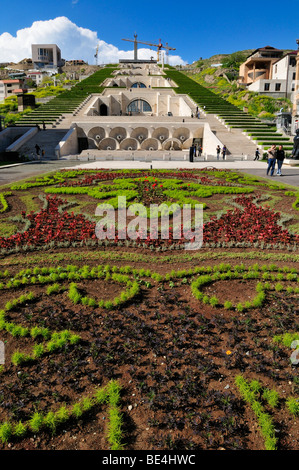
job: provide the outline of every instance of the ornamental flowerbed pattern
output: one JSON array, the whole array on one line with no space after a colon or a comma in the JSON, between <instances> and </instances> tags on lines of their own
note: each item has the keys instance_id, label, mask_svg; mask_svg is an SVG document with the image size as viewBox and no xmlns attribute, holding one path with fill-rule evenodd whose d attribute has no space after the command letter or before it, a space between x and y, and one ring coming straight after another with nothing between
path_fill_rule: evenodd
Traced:
<instances>
[{"instance_id":1,"label":"ornamental flowerbed pattern","mask_svg":"<svg viewBox=\"0 0 299 470\"><path fill-rule=\"evenodd\" d=\"M202 204L203 208L207 208L206 200L216 195L230 195L233 199L234 208L228 210L220 215L212 215L203 227L203 242L216 244L224 242L239 243L252 243L298 245L299 235L291 232L280 224L281 214L268 207L263 207L259 204L266 195L260 193L252 186L258 182L254 179L240 177L234 185L234 179L229 172L209 171L213 177L184 172L165 173L164 178L146 175L140 178L137 172L133 179L129 174L124 178L120 178L120 173L101 172L83 176L81 171L64 171L50 177L40 178L35 182L13 185L16 193L43 186L47 194L44 201L44 206L39 213L31 213L21 212L21 217L26 229L8 237L0 237L0 249L10 249L22 246L39 246L61 242L78 243L96 239L95 230L96 222L89 220L83 213L75 214L68 210L68 201L56 195L75 196L80 202L80 197L87 197L94 201L93 207L95 210L95 203L106 203L117 209L118 196L125 196L128 205L135 202L150 206L150 204L169 204L176 203L182 206L187 204L194 208L195 204ZM153 239L144 232L136 241L145 245L158 247L166 243L156 235ZM186 241L184 238L173 240L171 226L166 244L182 244ZM116 229L115 244L119 241ZM297 201L293 204L295 211ZM109 180L113 184L105 184Z\"/></svg>"},{"instance_id":2,"label":"ornamental flowerbed pattern","mask_svg":"<svg viewBox=\"0 0 299 470\"><path fill-rule=\"evenodd\" d=\"M296 189L233 172L206 169L201 171L153 172L125 171L66 171L16 184L2 190L0 224L13 224L16 232L6 237L4 229L0 238L1 257L0 278L0 339L5 347L5 361L0 370L0 448L5 449L124 449L163 450L251 449L298 450L299 383L296 347L299 343L298 312L298 196ZM204 238L201 250L187 252L183 249L184 239L173 239L165 240L145 237L133 241L128 239L98 240L95 235L95 207L102 201L116 206L117 196L124 196L131 202L143 203L147 207L153 203L204 204Z\"/></svg>"}]
</instances>

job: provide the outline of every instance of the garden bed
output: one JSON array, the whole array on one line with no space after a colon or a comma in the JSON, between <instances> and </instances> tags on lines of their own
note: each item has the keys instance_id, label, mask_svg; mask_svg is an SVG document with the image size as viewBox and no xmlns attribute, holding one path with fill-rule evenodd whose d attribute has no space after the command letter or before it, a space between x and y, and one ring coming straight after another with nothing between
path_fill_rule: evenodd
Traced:
<instances>
[{"instance_id":1,"label":"garden bed","mask_svg":"<svg viewBox=\"0 0 299 470\"><path fill-rule=\"evenodd\" d=\"M121 171L112 173L101 171L85 172L67 171L18 183L2 191L0 223L7 223L11 213L16 227L14 235L0 238L0 339L5 345L5 365L1 368L0 403L0 448L7 450L21 449L98 450L120 449L131 450L297 450L299 439L298 366L290 359L296 356L293 343L299 340L298 317L298 234L288 228L298 225L298 193L296 189L235 172L205 169L191 172L185 170L158 172ZM132 240L109 239L99 240L93 235L97 220L92 210L102 201L114 205L116 195L126 195L128 203L175 203L204 204L204 241L199 250L184 250L184 239L154 240L149 237ZM271 209L271 202L280 209L280 214Z\"/></svg>"}]
</instances>

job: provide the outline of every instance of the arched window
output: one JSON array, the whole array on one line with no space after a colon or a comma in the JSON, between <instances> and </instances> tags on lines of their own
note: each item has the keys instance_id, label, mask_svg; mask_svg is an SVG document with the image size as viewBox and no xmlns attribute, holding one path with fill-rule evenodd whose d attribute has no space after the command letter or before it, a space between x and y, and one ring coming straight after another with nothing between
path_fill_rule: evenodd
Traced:
<instances>
[{"instance_id":1,"label":"arched window","mask_svg":"<svg viewBox=\"0 0 299 470\"><path fill-rule=\"evenodd\" d=\"M132 86L132 88L146 88L146 85L144 83L140 82L135 82Z\"/></svg>"},{"instance_id":2,"label":"arched window","mask_svg":"<svg viewBox=\"0 0 299 470\"><path fill-rule=\"evenodd\" d=\"M152 109L148 102L144 101L146 100L139 99L135 99L137 100L134 100L128 105L127 110L128 113L139 113L152 112Z\"/></svg>"}]
</instances>

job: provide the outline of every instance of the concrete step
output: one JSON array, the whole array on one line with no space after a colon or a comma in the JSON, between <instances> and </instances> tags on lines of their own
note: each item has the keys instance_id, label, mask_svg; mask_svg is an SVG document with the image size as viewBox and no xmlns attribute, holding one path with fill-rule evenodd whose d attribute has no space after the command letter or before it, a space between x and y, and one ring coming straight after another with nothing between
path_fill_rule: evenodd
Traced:
<instances>
[{"instance_id":1,"label":"concrete step","mask_svg":"<svg viewBox=\"0 0 299 470\"><path fill-rule=\"evenodd\" d=\"M66 128L63 129L51 129L43 131L39 131L36 135L22 146L19 150L20 155L28 156L30 158L36 157L36 151L35 146L39 144L40 150L40 156L43 149L45 153L43 158L50 159L56 158L55 153L55 149L58 144L70 129Z\"/></svg>"},{"instance_id":2,"label":"concrete step","mask_svg":"<svg viewBox=\"0 0 299 470\"><path fill-rule=\"evenodd\" d=\"M206 114L205 119L209 124L212 130L220 141L227 147L229 155L254 155L257 145L251 141L242 133L242 129L235 129L233 128L229 130L212 114Z\"/></svg>"}]
</instances>

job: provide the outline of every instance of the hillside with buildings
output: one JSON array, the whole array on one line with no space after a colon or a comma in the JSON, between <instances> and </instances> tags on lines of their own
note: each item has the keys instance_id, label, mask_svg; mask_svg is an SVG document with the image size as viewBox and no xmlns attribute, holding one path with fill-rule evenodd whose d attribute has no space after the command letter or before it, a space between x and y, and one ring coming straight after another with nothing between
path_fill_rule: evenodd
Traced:
<instances>
[{"instance_id":1,"label":"hillside with buildings","mask_svg":"<svg viewBox=\"0 0 299 470\"><path fill-rule=\"evenodd\" d=\"M235 79L228 78L230 72L220 67L218 68L209 68L198 71L189 71L185 72L188 76L215 93L220 95L231 103L253 115L265 119L275 119L275 113L282 109L285 111L291 111L292 103L290 99L281 97L277 98L244 89L238 86Z\"/></svg>"},{"instance_id":2,"label":"hillside with buildings","mask_svg":"<svg viewBox=\"0 0 299 470\"><path fill-rule=\"evenodd\" d=\"M271 46L265 46L260 48L237 51L230 54L217 54L205 59L200 58L192 64L185 67L180 66L176 67L192 79L246 113L262 120L271 122L275 125L277 114L282 112L287 113L286 126L291 134L291 115L297 116L297 112L293 109L295 105L296 61L297 51L278 49ZM26 58L16 64L0 64L0 114L5 117L5 124L11 124L18 118L17 114L24 111L58 95L81 80L93 74L100 68L96 65L90 65L81 60L64 60L58 46L54 44L32 44L32 58ZM292 123L294 133L295 126L298 122L296 117ZM19 104L16 108L16 98Z\"/></svg>"},{"instance_id":3,"label":"hillside with buildings","mask_svg":"<svg viewBox=\"0 0 299 470\"><path fill-rule=\"evenodd\" d=\"M295 89L296 51L280 50L267 46L256 50L239 51L231 54L216 55L208 59L200 59L185 69L184 73L199 83L243 110L254 116L267 120L274 120L278 111L291 112L293 104L293 93Z\"/></svg>"}]
</instances>

